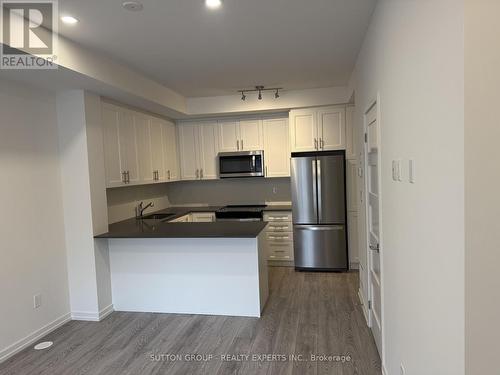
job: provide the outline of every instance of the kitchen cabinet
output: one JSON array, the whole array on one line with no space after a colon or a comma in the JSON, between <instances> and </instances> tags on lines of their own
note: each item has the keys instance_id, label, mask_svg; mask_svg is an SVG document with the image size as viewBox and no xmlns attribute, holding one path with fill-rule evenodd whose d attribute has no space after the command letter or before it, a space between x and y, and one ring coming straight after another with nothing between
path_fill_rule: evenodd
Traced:
<instances>
[{"instance_id":1,"label":"kitchen cabinet","mask_svg":"<svg viewBox=\"0 0 500 375\"><path fill-rule=\"evenodd\" d=\"M106 179L106 187L110 188L128 185L146 184L162 182L178 179L178 171L177 142L175 125L163 119L108 103L102 102L102 121L104 144Z\"/></svg>"},{"instance_id":2,"label":"kitchen cabinet","mask_svg":"<svg viewBox=\"0 0 500 375\"><path fill-rule=\"evenodd\" d=\"M110 104L104 103L102 107L103 132L106 178L106 187L112 187L123 186L132 183L137 183L139 180L138 154L136 140L136 128L132 114L128 111L124 110L119 107Z\"/></svg>"},{"instance_id":3,"label":"kitchen cabinet","mask_svg":"<svg viewBox=\"0 0 500 375\"><path fill-rule=\"evenodd\" d=\"M218 141L217 123L213 122L196 122L192 123L183 123L179 125L179 142L181 165L181 180L190 180L213 179L217 178L217 156L219 148Z\"/></svg>"},{"instance_id":4,"label":"kitchen cabinet","mask_svg":"<svg viewBox=\"0 0 500 375\"><path fill-rule=\"evenodd\" d=\"M259 119L246 119L242 120L218 120L218 132L220 151L223 152L246 151L261 150L263 149L263 140L262 121Z\"/></svg>"},{"instance_id":5,"label":"kitchen cabinet","mask_svg":"<svg viewBox=\"0 0 500 375\"><path fill-rule=\"evenodd\" d=\"M289 134L288 118L276 118L274 119L263 119L264 151L265 177L290 177L290 147L287 141Z\"/></svg>"},{"instance_id":6,"label":"kitchen cabinet","mask_svg":"<svg viewBox=\"0 0 500 375\"><path fill-rule=\"evenodd\" d=\"M293 266L294 255L293 246L293 236L292 213L288 211L278 211L274 212L264 212L264 221L268 222L265 231L265 244L267 251L269 261L276 262L280 265L288 265Z\"/></svg>"},{"instance_id":7,"label":"kitchen cabinet","mask_svg":"<svg viewBox=\"0 0 500 375\"><path fill-rule=\"evenodd\" d=\"M175 181L179 180L180 176L179 163L177 139L177 129L174 123L163 119L160 120L162 125L161 128L162 130L161 135L163 151L162 155L163 157L163 166L164 170L163 175L163 180L168 181Z\"/></svg>"},{"instance_id":8,"label":"kitchen cabinet","mask_svg":"<svg viewBox=\"0 0 500 375\"><path fill-rule=\"evenodd\" d=\"M291 151L296 152L318 151L339 150L346 148L345 106L333 106L329 107L309 108L290 111L290 129Z\"/></svg>"}]
</instances>

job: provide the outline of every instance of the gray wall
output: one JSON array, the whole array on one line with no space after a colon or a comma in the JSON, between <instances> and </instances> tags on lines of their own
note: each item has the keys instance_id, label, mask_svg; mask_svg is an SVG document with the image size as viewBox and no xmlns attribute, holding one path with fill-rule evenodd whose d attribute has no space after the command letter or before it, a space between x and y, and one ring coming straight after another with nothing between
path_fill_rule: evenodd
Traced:
<instances>
[{"instance_id":1,"label":"gray wall","mask_svg":"<svg viewBox=\"0 0 500 375\"><path fill-rule=\"evenodd\" d=\"M194 204L198 203L203 204L219 205L234 204L242 204L246 203L250 204L267 201L280 202L287 202L291 201L291 191L290 178L274 178L270 179L256 178L243 179L232 179L205 181L188 181L172 183L168 184L167 192L169 200L172 205L187 204Z\"/></svg>"}]
</instances>

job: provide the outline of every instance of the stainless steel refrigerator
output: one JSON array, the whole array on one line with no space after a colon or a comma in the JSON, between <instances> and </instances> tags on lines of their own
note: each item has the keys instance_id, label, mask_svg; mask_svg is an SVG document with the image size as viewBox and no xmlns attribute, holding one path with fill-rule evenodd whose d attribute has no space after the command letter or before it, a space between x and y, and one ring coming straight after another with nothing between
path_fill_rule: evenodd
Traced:
<instances>
[{"instance_id":1,"label":"stainless steel refrigerator","mask_svg":"<svg viewBox=\"0 0 500 375\"><path fill-rule=\"evenodd\" d=\"M345 151L333 151L329 152L309 153L293 153L291 161L293 228L295 265L296 270L313 270L340 271L348 269L346 214L345 161Z\"/></svg>"}]
</instances>

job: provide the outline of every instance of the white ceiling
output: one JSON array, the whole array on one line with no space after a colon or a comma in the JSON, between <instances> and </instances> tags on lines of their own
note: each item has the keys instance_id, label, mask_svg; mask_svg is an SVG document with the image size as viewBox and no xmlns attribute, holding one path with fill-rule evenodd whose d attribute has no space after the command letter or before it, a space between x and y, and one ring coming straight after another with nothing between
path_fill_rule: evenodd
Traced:
<instances>
[{"instance_id":1,"label":"white ceiling","mask_svg":"<svg viewBox=\"0 0 500 375\"><path fill-rule=\"evenodd\" d=\"M351 73L375 4L377 0L223 0L223 7L216 11L205 9L204 0L142 0L145 10L136 13L124 10L121 6L122 0L59 0L59 14L71 14L81 21L75 26L60 25L59 29L62 34L75 41L127 65L141 73L188 97L233 94L236 90L261 84L267 86L281 86L287 89L298 89L346 85Z\"/></svg>"}]
</instances>

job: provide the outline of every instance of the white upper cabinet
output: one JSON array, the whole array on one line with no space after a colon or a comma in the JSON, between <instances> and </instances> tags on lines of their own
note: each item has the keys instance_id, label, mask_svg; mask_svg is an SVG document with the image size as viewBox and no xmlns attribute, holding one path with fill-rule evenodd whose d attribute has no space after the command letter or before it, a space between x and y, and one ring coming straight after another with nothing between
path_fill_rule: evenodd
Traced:
<instances>
[{"instance_id":1,"label":"white upper cabinet","mask_svg":"<svg viewBox=\"0 0 500 375\"><path fill-rule=\"evenodd\" d=\"M179 124L179 139L181 166L181 180L214 179L218 177L217 170L217 155L219 151L218 136L219 125L215 122L208 123L206 122L193 122Z\"/></svg>"},{"instance_id":2,"label":"white upper cabinet","mask_svg":"<svg viewBox=\"0 0 500 375\"><path fill-rule=\"evenodd\" d=\"M235 120L219 120L218 124L219 144L220 152L231 152L240 150L239 137L239 121Z\"/></svg>"},{"instance_id":3,"label":"white upper cabinet","mask_svg":"<svg viewBox=\"0 0 500 375\"><path fill-rule=\"evenodd\" d=\"M119 124L119 134L120 156L126 176L126 183L130 184L130 183L134 184L140 181L138 157L136 128L133 113L126 110L121 113Z\"/></svg>"},{"instance_id":4,"label":"white upper cabinet","mask_svg":"<svg viewBox=\"0 0 500 375\"><path fill-rule=\"evenodd\" d=\"M356 128L354 120L355 107L352 105L348 105L346 108L346 159L357 159L357 135Z\"/></svg>"},{"instance_id":5,"label":"white upper cabinet","mask_svg":"<svg viewBox=\"0 0 500 375\"><path fill-rule=\"evenodd\" d=\"M345 108L333 107L329 107L331 108L319 109L317 115L318 125L318 136L319 148L322 150L338 150L346 148L345 131Z\"/></svg>"},{"instance_id":6,"label":"white upper cabinet","mask_svg":"<svg viewBox=\"0 0 500 375\"><path fill-rule=\"evenodd\" d=\"M220 152L248 151L259 150L263 150L263 138L262 121L259 119L246 119L242 120L218 120L218 135Z\"/></svg>"},{"instance_id":7,"label":"white upper cabinet","mask_svg":"<svg viewBox=\"0 0 500 375\"><path fill-rule=\"evenodd\" d=\"M290 111L290 126L291 152L339 150L346 148L345 106L335 106L331 107L309 108Z\"/></svg>"},{"instance_id":8,"label":"white upper cabinet","mask_svg":"<svg viewBox=\"0 0 500 375\"><path fill-rule=\"evenodd\" d=\"M184 123L178 126L180 161L180 170L181 180L194 180L199 178L199 170L197 156L197 142L198 138L197 134L198 130L198 124L194 123Z\"/></svg>"},{"instance_id":9,"label":"white upper cabinet","mask_svg":"<svg viewBox=\"0 0 500 375\"><path fill-rule=\"evenodd\" d=\"M139 178L142 183L151 183L156 180L156 175L153 171L152 160L152 153L150 131L150 119L144 115L137 113L132 113L136 130L136 139L138 154L140 157L138 158L139 166Z\"/></svg>"},{"instance_id":10,"label":"white upper cabinet","mask_svg":"<svg viewBox=\"0 0 500 375\"><path fill-rule=\"evenodd\" d=\"M315 109L301 109L299 110L294 110L290 111L290 132L292 152L313 151L317 150L318 139L317 128L317 122L316 118L317 114Z\"/></svg>"},{"instance_id":11,"label":"white upper cabinet","mask_svg":"<svg viewBox=\"0 0 500 375\"><path fill-rule=\"evenodd\" d=\"M263 148L263 134L262 120L258 119L251 119L247 120L240 120L239 125L239 149L247 151L262 150Z\"/></svg>"},{"instance_id":12,"label":"white upper cabinet","mask_svg":"<svg viewBox=\"0 0 500 375\"><path fill-rule=\"evenodd\" d=\"M164 169L164 181L175 181L180 179L179 160L178 154L177 135L177 129L174 123L166 120L162 120L162 126L163 153L164 163L163 161Z\"/></svg>"},{"instance_id":13,"label":"white upper cabinet","mask_svg":"<svg viewBox=\"0 0 500 375\"><path fill-rule=\"evenodd\" d=\"M153 181L162 181L166 180L165 168L164 166L165 158L164 153L166 150L164 146L163 132L164 120L156 118L151 118L149 122L149 127L151 162L151 170Z\"/></svg>"},{"instance_id":14,"label":"white upper cabinet","mask_svg":"<svg viewBox=\"0 0 500 375\"><path fill-rule=\"evenodd\" d=\"M103 134L104 142L105 170L106 174L106 186L111 187L120 186L125 184L125 167L120 154L119 134L120 110L116 107L103 102L102 111Z\"/></svg>"},{"instance_id":15,"label":"white upper cabinet","mask_svg":"<svg viewBox=\"0 0 500 375\"><path fill-rule=\"evenodd\" d=\"M263 119L263 127L265 174L266 177L290 177L290 149L288 140L289 133L288 118L277 118L275 119Z\"/></svg>"},{"instance_id":16,"label":"white upper cabinet","mask_svg":"<svg viewBox=\"0 0 500 375\"><path fill-rule=\"evenodd\" d=\"M102 103L102 125L103 129L106 177L106 184L108 188L134 184L147 184L168 181L178 179L178 165L176 129L174 124L163 119L108 103Z\"/></svg>"},{"instance_id":17,"label":"white upper cabinet","mask_svg":"<svg viewBox=\"0 0 500 375\"><path fill-rule=\"evenodd\" d=\"M216 122L211 123L203 123L199 125L198 130L198 163L200 171L199 176L200 179L215 179L218 177L217 160L217 155L219 151L218 140L218 127Z\"/></svg>"}]
</instances>

